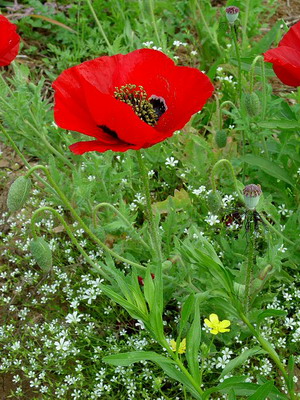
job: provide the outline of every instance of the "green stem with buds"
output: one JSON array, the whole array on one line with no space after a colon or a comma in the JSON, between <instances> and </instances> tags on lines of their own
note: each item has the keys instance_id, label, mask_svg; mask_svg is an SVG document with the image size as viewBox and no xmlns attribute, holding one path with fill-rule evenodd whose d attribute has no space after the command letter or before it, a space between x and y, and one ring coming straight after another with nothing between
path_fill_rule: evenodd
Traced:
<instances>
[{"instance_id":1,"label":"green stem with buds","mask_svg":"<svg viewBox=\"0 0 300 400\"><path fill-rule=\"evenodd\" d=\"M81 218L75 210L68 199L66 197L63 192L56 183L52 177L50 173L46 167L41 165L38 165L33 167L26 173L25 177L29 177L35 170L39 169L43 171L52 187L53 187L59 196L62 201L72 214L74 218L90 237L93 241L110 254L115 258L122 262L126 263L144 271L146 270L146 267L132 261L123 257L116 253L103 243L90 229Z\"/></svg>"},{"instance_id":2,"label":"green stem with buds","mask_svg":"<svg viewBox=\"0 0 300 400\"><path fill-rule=\"evenodd\" d=\"M215 175L222 165L226 166L228 171L231 176L234 186L235 189L240 199L244 202L243 197L238 187L237 181L232 165L229 160L225 159L222 159L217 162L216 163L212 169L211 174L211 180L212 188L213 192L216 192L216 184Z\"/></svg>"},{"instance_id":3,"label":"green stem with buds","mask_svg":"<svg viewBox=\"0 0 300 400\"><path fill-rule=\"evenodd\" d=\"M92 260L81 246L76 238L73 233L71 228L70 227L59 213L58 211L51 207L45 206L44 206L35 211L32 216L31 221L31 230L32 234L35 239L37 238L36 229L36 224L35 226L36 221L40 214L44 213L46 211L50 212L55 215L58 220L59 220L64 227L73 244L75 245L78 250L90 265L102 275L105 279L110 280L110 277Z\"/></svg>"}]
</instances>

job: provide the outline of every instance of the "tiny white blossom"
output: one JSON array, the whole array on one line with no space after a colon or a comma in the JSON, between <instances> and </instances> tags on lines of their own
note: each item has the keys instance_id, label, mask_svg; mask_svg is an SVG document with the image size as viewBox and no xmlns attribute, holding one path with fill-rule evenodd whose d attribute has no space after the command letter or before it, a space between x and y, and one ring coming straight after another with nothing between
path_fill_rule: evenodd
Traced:
<instances>
[{"instance_id":1,"label":"tiny white blossom","mask_svg":"<svg viewBox=\"0 0 300 400\"><path fill-rule=\"evenodd\" d=\"M175 159L175 158L171 156L172 157L168 157L166 160L165 165L168 166L172 167L176 167L176 165L177 165L179 161Z\"/></svg>"},{"instance_id":2,"label":"tiny white blossom","mask_svg":"<svg viewBox=\"0 0 300 400\"><path fill-rule=\"evenodd\" d=\"M216 225L214 224L220 223L220 220L219 220L217 215L213 215L210 211L205 219L205 223L206 222L211 226Z\"/></svg>"}]
</instances>

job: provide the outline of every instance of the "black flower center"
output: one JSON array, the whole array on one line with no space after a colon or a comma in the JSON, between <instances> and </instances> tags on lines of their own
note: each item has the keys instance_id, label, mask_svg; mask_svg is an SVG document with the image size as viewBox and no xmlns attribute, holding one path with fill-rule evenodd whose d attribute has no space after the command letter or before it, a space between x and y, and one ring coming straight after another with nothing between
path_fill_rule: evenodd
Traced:
<instances>
[{"instance_id":1,"label":"black flower center","mask_svg":"<svg viewBox=\"0 0 300 400\"><path fill-rule=\"evenodd\" d=\"M116 89L114 93L115 98L131 106L133 110L139 117L142 120L151 126L154 126L167 109L167 106L164 99L161 97L154 95L148 98L147 93L143 87L132 84L128 84Z\"/></svg>"}]
</instances>

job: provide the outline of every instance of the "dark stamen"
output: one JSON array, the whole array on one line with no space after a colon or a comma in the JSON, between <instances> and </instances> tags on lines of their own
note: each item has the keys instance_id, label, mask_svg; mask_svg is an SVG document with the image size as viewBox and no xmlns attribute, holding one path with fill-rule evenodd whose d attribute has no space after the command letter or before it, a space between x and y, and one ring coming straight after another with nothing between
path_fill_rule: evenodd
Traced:
<instances>
[{"instance_id":1,"label":"dark stamen","mask_svg":"<svg viewBox=\"0 0 300 400\"><path fill-rule=\"evenodd\" d=\"M114 94L115 98L131 106L134 112L138 115L140 119L147 123L148 125L153 126L157 123L159 119L167 109L166 103L163 98L154 95L147 99L147 94L145 90L142 86L138 86L133 84L128 84L118 88L116 86Z\"/></svg>"}]
</instances>

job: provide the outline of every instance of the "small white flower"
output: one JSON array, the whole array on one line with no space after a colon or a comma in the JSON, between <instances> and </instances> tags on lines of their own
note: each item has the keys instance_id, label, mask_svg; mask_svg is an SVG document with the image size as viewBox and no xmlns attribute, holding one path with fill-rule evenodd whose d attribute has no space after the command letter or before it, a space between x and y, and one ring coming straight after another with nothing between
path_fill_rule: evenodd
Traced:
<instances>
[{"instance_id":1,"label":"small white flower","mask_svg":"<svg viewBox=\"0 0 300 400\"><path fill-rule=\"evenodd\" d=\"M165 165L168 166L172 167L176 167L176 165L177 165L179 161L175 159L175 158L171 156L172 157L168 157L166 160Z\"/></svg>"},{"instance_id":2,"label":"small white flower","mask_svg":"<svg viewBox=\"0 0 300 400\"><path fill-rule=\"evenodd\" d=\"M75 323L80 322L81 319L83 315L79 314L78 315L78 311L74 311L73 313L69 313L66 317L66 319L65 317L67 323Z\"/></svg>"},{"instance_id":3,"label":"small white flower","mask_svg":"<svg viewBox=\"0 0 300 400\"><path fill-rule=\"evenodd\" d=\"M191 50L191 55L195 56L199 53L195 50L193 50L192 52Z\"/></svg>"},{"instance_id":4,"label":"small white flower","mask_svg":"<svg viewBox=\"0 0 300 400\"><path fill-rule=\"evenodd\" d=\"M278 249L279 252L285 253L287 249L288 248L284 247L283 243Z\"/></svg>"},{"instance_id":5,"label":"small white flower","mask_svg":"<svg viewBox=\"0 0 300 400\"><path fill-rule=\"evenodd\" d=\"M153 45L153 41L149 41L141 43L146 47L151 47Z\"/></svg>"},{"instance_id":6,"label":"small white flower","mask_svg":"<svg viewBox=\"0 0 300 400\"><path fill-rule=\"evenodd\" d=\"M93 175L89 175L88 178L89 181L93 181L97 178Z\"/></svg>"},{"instance_id":7,"label":"small white flower","mask_svg":"<svg viewBox=\"0 0 300 400\"><path fill-rule=\"evenodd\" d=\"M206 191L206 187L203 185L201 186L197 189L195 189L191 192L194 194L198 196L204 192Z\"/></svg>"},{"instance_id":8,"label":"small white flower","mask_svg":"<svg viewBox=\"0 0 300 400\"><path fill-rule=\"evenodd\" d=\"M205 223L206 222L211 226L216 225L214 224L220 223L220 220L219 220L217 215L213 215L210 211L205 219Z\"/></svg>"}]
</instances>

